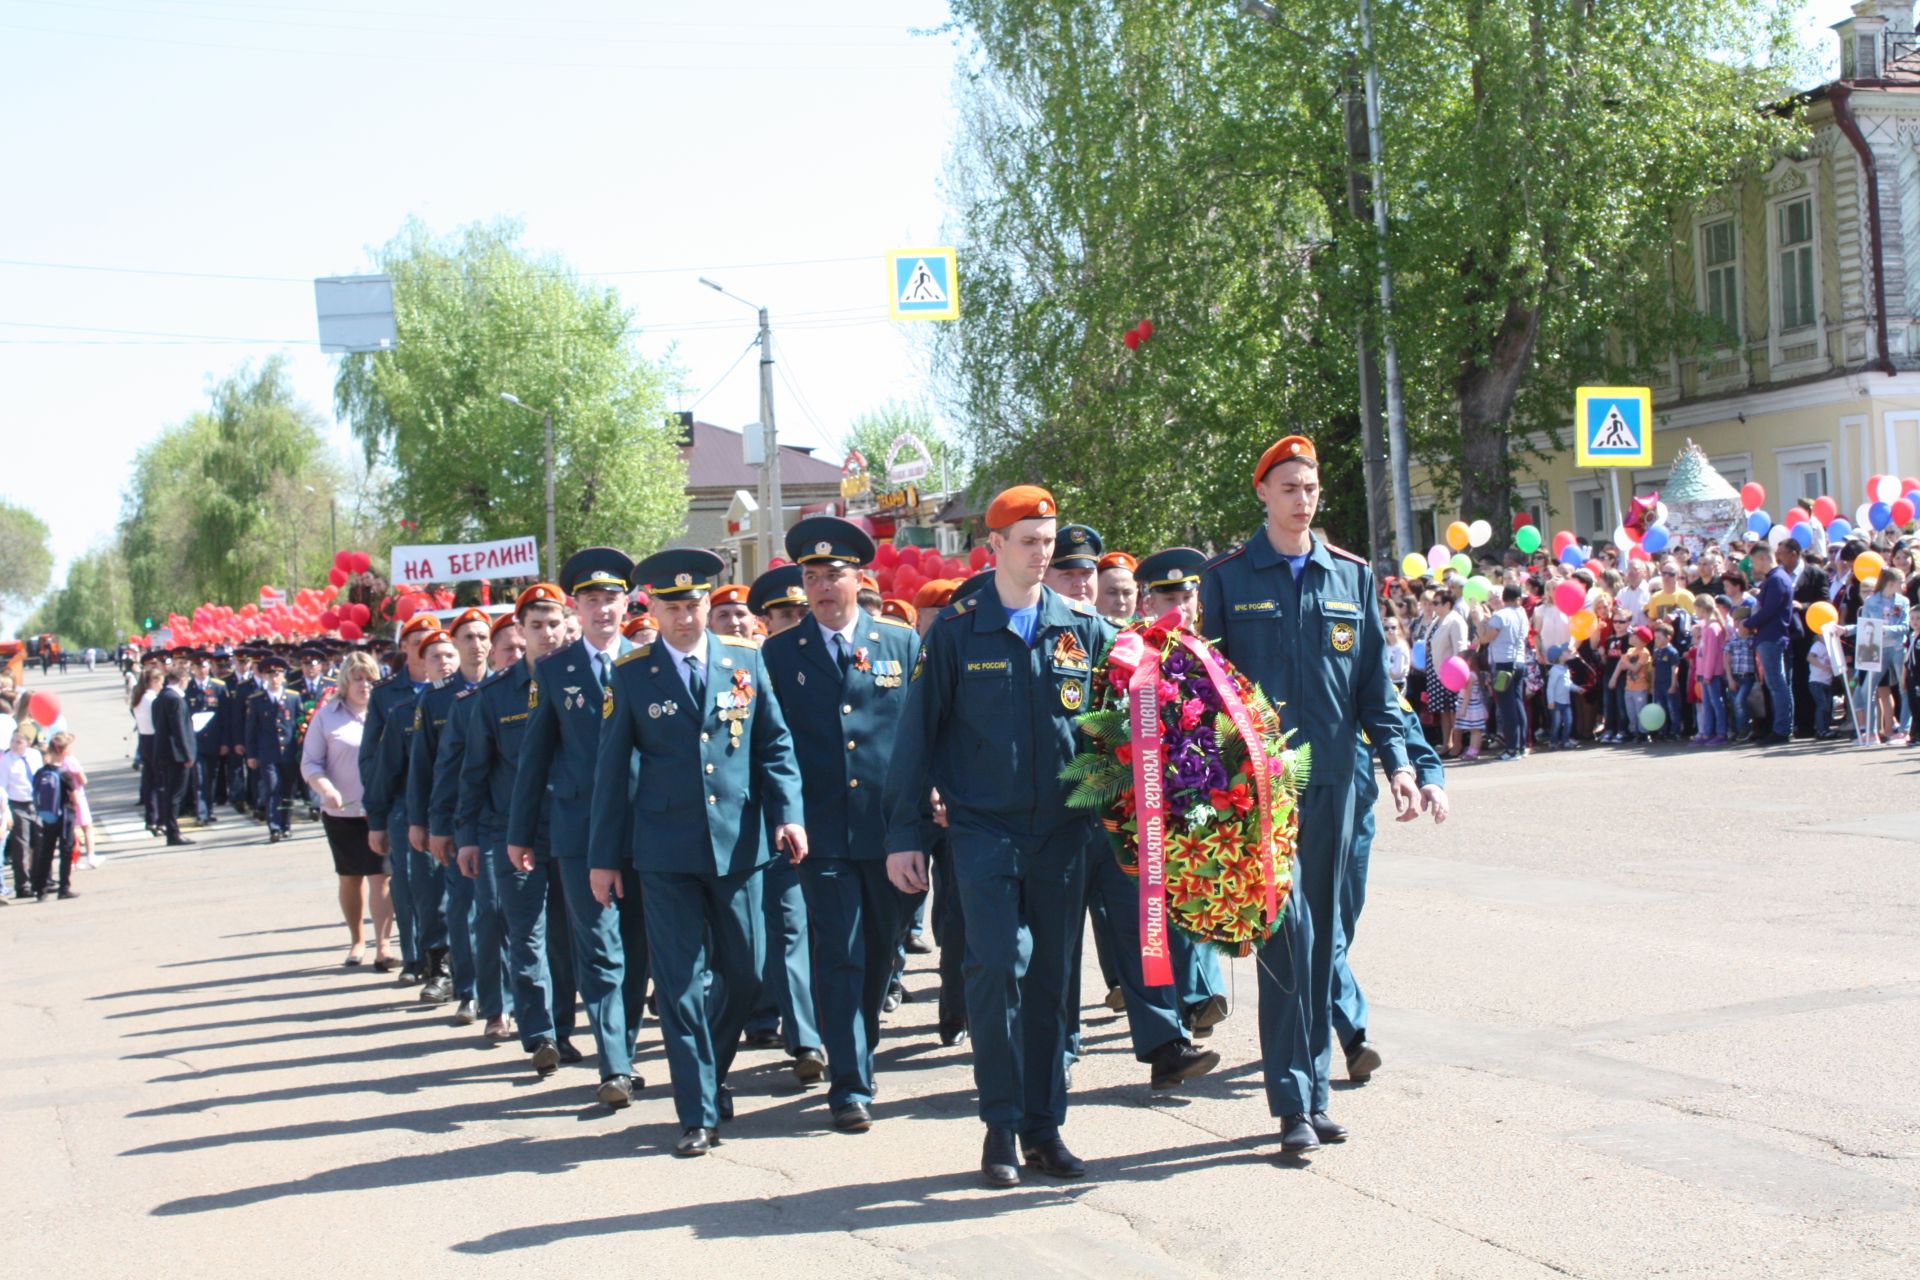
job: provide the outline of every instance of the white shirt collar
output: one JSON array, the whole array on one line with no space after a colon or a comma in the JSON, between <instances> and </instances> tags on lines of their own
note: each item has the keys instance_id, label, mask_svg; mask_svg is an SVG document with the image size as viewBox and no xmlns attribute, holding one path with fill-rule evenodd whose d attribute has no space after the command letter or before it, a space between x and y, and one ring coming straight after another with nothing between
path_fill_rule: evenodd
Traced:
<instances>
[{"instance_id":1,"label":"white shirt collar","mask_svg":"<svg viewBox=\"0 0 1920 1280\"><path fill-rule=\"evenodd\" d=\"M863 616L863 611L856 609L844 628L836 631L827 628L823 623L819 624L824 638L830 641L833 636L839 636L845 643L850 652L855 646L856 634Z\"/></svg>"},{"instance_id":2,"label":"white shirt collar","mask_svg":"<svg viewBox=\"0 0 1920 1280\"><path fill-rule=\"evenodd\" d=\"M671 654L677 670L684 678L686 671L686 665L689 658L696 659L706 666L710 666L709 653L712 641L709 634L703 633L694 651L690 653L683 653L662 636L662 642Z\"/></svg>"},{"instance_id":3,"label":"white shirt collar","mask_svg":"<svg viewBox=\"0 0 1920 1280\"><path fill-rule=\"evenodd\" d=\"M602 649L594 645L590 639L583 634L582 643L586 648L590 660L602 656L612 658L619 639L617 632L606 648Z\"/></svg>"}]
</instances>

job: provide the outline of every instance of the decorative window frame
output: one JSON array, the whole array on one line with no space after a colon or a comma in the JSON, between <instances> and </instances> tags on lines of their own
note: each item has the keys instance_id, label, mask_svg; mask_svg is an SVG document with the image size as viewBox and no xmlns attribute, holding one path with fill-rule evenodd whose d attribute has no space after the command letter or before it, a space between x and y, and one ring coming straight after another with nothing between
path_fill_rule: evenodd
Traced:
<instances>
[{"instance_id":1,"label":"decorative window frame","mask_svg":"<svg viewBox=\"0 0 1920 1280\"><path fill-rule=\"evenodd\" d=\"M1568 516L1567 527L1584 540L1591 540L1596 547L1612 541L1613 529L1606 527L1611 504L1606 487L1597 475L1583 475L1567 481L1568 503ZM1602 527L1592 530L1581 527L1582 504L1593 497L1601 501ZM1612 523L1618 524L1619 518L1616 512L1612 517Z\"/></svg>"},{"instance_id":2,"label":"decorative window frame","mask_svg":"<svg viewBox=\"0 0 1920 1280\"><path fill-rule=\"evenodd\" d=\"M1800 470L1811 464L1817 464L1826 470L1829 490L1833 489L1835 484L1834 447L1831 442L1820 442L1773 449L1776 473L1775 481L1777 486L1774 494L1770 495L1780 515L1798 502L1797 485L1792 483Z\"/></svg>"},{"instance_id":3,"label":"decorative window frame","mask_svg":"<svg viewBox=\"0 0 1920 1280\"><path fill-rule=\"evenodd\" d=\"M1830 360L1824 305L1823 256L1825 228L1819 201L1819 157L1798 158L1784 157L1765 175L1765 225L1767 252L1763 276L1767 283L1769 377L1776 382L1827 370ZM1803 198L1809 201L1812 256L1812 286L1815 306L1812 324L1783 330L1781 322L1783 309L1782 284L1777 267L1781 246L1778 228L1780 207ZM1816 348L1813 356L1793 362L1785 361L1782 354L1786 349L1810 344Z\"/></svg>"},{"instance_id":4,"label":"decorative window frame","mask_svg":"<svg viewBox=\"0 0 1920 1280\"><path fill-rule=\"evenodd\" d=\"M1691 256L1694 268L1693 284L1696 309L1704 317L1708 315L1709 302L1705 231L1724 222L1732 227L1733 253L1731 264L1736 294L1730 342L1717 344L1696 356L1697 392L1708 393L1744 386L1749 378L1745 355L1748 336L1746 313L1751 295L1752 278L1748 270L1742 211L1743 185L1737 184L1705 201L1696 212L1691 223ZM1709 376L1713 366L1734 361L1734 372L1717 377Z\"/></svg>"}]
</instances>

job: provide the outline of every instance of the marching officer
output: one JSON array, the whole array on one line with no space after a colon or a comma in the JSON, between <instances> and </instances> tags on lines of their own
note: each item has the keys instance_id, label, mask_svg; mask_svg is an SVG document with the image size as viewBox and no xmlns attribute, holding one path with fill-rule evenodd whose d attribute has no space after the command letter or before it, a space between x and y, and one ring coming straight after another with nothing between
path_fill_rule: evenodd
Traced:
<instances>
[{"instance_id":1,"label":"marching officer","mask_svg":"<svg viewBox=\"0 0 1920 1280\"><path fill-rule=\"evenodd\" d=\"M859 569L872 562L875 546L868 534L847 520L821 515L799 521L786 533L786 554L800 567L812 610L804 622L768 639L762 650L766 668L791 732L800 767L810 849L798 871L810 927L813 992L830 1070L828 1103L836 1128L853 1133L870 1127L879 1018L891 977L901 924L911 907L886 876L883 784L919 643L911 625L892 619L871 620L858 608ZM768 872L767 903L771 907L777 862Z\"/></svg>"},{"instance_id":2,"label":"marching officer","mask_svg":"<svg viewBox=\"0 0 1920 1280\"><path fill-rule=\"evenodd\" d=\"M226 692L224 683L212 674L210 656L205 650L197 650L192 654L191 677L184 693L189 717L207 715L204 724L195 731L197 747L193 778L195 791L196 814L202 827L212 826L218 820L214 810L217 785L225 751L224 731L221 712Z\"/></svg>"},{"instance_id":3,"label":"marching officer","mask_svg":"<svg viewBox=\"0 0 1920 1280\"><path fill-rule=\"evenodd\" d=\"M707 598L724 563L707 550L688 549L657 552L639 565L635 574L647 584L661 640L622 657L605 696L590 835L592 892L607 907L632 890L630 871L637 872L653 955L657 1000L682 1135L674 1148L679 1156L702 1156L719 1142L718 1125L733 1114L726 1078L759 984L761 872L778 846L796 864L807 857L800 779L791 738L758 649L750 641L709 635Z\"/></svg>"},{"instance_id":4,"label":"marching officer","mask_svg":"<svg viewBox=\"0 0 1920 1280\"><path fill-rule=\"evenodd\" d=\"M515 782L527 728L537 664L562 648L566 611L564 594L555 584L537 583L519 593L512 625L495 631L496 650L524 643L524 657L490 677L474 694L454 814L454 840L462 873L483 876L482 861L490 864L504 915L512 998L521 1043L538 1075L551 1075L561 1063L584 1059L572 1045L576 991L567 911L551 838L551 795L545 787L539 791L530 852L516 859L506 843Z\"/></svg>"},{"instance_id":5,"label":"marching officer","mask_svg":"<svg viewBox=\"0 0 1920 1280\"><path fill-rule=\"evenodd\" d=\"M302 673L296 680L289 680L289 688L300 694L302 701L302 724L310 723L313 712L325 700L337 692L337 681L326 672L328 655L325 649L314 644L300 648L296 655L301 661ZM297 775L293 785L304 798L309 818L317 821L319 816L317 800L303 779Z\"/></svg>"},{"instance_id":6,"label":"marching officer","mask_svg":"<svg viewBox=\"0 0 1920 1280\"><path fill-rule=\"evenodd\" d=\"M414 700L429 686L421 641L437 628L433 615L420 612L403 624L399 638L400 661L394 672L374 686L369 698L358 760L363 786L363 802L369 818L369 847L372 852L389 858L390 889L403 962L396 981L403 986L426 981L425 944L418 936L405 817L388 798L376 809L375 792L385 795L391 790L379 765L383 740L389 731L400 734L411 721Z\"/></svg>"},{"instance_id":7,"label":"marching officer","mask_svg":"<svg viewBox=\"0 0 1920 1280\"><path fill-rule=\"evenodd\" d=\"M765 620L769 637L798 625L807 616L809 607L799 565L790 563L761 573L750 587L748 601L750 611Z\"/></svg>"},{"instance_id":8,"label":"marching officer","mask_svg":"<svg viewBox=\"0 0 1920 1280\"><path fill-rule=\"evenodd\" d=\"M1371 848L1376 831L1374 808L1380 791L1366 741L1356 744L1353 847L1340 890L1336 919L1338 927L1333 954L1332 1027L1344 1053L1349 1079L1364 1083L1382 1064L1381 1055L1367 1038L1368 1012L1366 1000L1351 971L1348 954L1357 917L1364 905ZM1443 762L1425 737L1416 713L1403 695L1396 704L1403 720L1407 753L1420 791L1420 811L1430 812L1436 825L1446 820L1449 810ZM1402 812L1400 821L1411 820L1417 813L1411 807Z\"/></svg>"},{"instance_id":9,"label":"marching officer","mask_svg":"<svg viewBox=\"0 0 1920 1280\"><path fill-rule=\"evenodd\" d=\"M1070 789L1057 776L1080 749L1075 721L1089 697L1093 663L1111 641L1113 629L1087 606L1067 601L1043 585L1055 543L1057 506L1046 489L1019 485L996 496L986 514L998 565L988 586L947 607L929 630L917 660L887 782L889 877L904 893L927 891L921 814L936 783L943 799L967 929L966 984L978 1105L987 1127L981 1170L991 1186L1017 1185L1020 1159L1055 1177L1079 1177L1085 1167L1066 1147L1058 1131L1067 1110L1065 1075L1072 961L1085 899L1086 855L1095 820L1065 803Z\"/></svg>"},{"instance_id":10,"label":"marching officer","mask_svg":"<svg viewBox=\"0 0 1920 1280\"><path fill-rule=\"evenodd\" d=\"M418 642L426 685L385 729L375 767L375 779L365 783L364 800L371 824L399 831L399 842L393 857L406 859L416 938L427 966L419 998L422 1003L445 1003L453 998L445 876L425 849L425 831L410 824L407 800L414 741L424 727L420 701L435 687L448 679L456 668L459 654L448 634L437 627L422 634Z\"/></svg>"},{"instance_id":11,"label":"marching officer","mask_svg":"<svg viewBox=\"0 0 1920 1280\"><path fill-rule=\"evenodd\" d=\"M1311 528L1320 495L1318 462L1312 441L1294 434L1272 444L1253 469L1253 485L1267 512L1263 530L1206 566L1201 587L1202 630L1247 678L1260 685L1312 752L1314 767L1300 800L1297 864L1287 921L1261 953L1259 1027L1269 1107L1281 1119L1283 1152L1298 1153L1346 1139L1346 1130L1327 1115L1331 1053L1332 988L1337 902L1352 839L1355 743L1364 728L1389 776L1397 811L1418 805L1418 793L1407 758L1401 718L1385 671L1384 640L1371 569L1363 559L1328 545Z\"/></svg>"},{"instance_id":12,"label":"marching officer","mask_svg":"<svg viewBox=\"0 0 1920 1280\"><path fill-rule=\"evenodd\" d=\"M453 619L446 632L457 654L457 669L420 696L417 705L418 726L409 745L406 797L410 847L424 850L430 859L429 876L437 874L444 880L450 968L446 981L457 1004L455 1021L464 1025L476 1021L477 977L472 925L476 882L459 873L450 836L434 838L431 831L432 796L440 784L443 769L453 774L464 751L465 714L455 715L457 699L475 689L486 676L491 640L490 622L484 610L470 607ZM502 1003L496 991L492 1004Z\"/></svg>"},{"instance_id":13,"label":"marching officer","mask_svg":"<svg viewBox=\"0 0 1920 1280\"><path fill-rule=\"evenodd\" d=\"M223 741L229 748L224 758L228 773L228 794L235 811L242 814L254 813L255 771L247 767L245 753L247 703L263 686L254 669L257 654L250 647L239 647L233 653L233 678L227 682L227 695L220 709Z\"/></svg>"},{"instance_id":14,"label":"marching officer","mask_svg":"<svg viewBox=\"0 0 1920 1280\"><path fill-rule=\"evenodd\" d=\"M599 1101L616 1110L629 1105L634 1088L632 1054L642 1019L650 965L646 918L634 883L611 906L596 902L588 879L589 823L596 784L595 765L602 728L601 710L616 661L632 647L620 632L634 571L632 559L612 547L579 550L563 565L560 586L573 596L581 637L540 661L527 691L528 720L514 784L507 839L509 860L519 867L534 856L538 822L547 797L551 793L552 853L560 868L575 974L599 1048ZM623 781L614 787L621 796L629 794Z\"/></svg>"},{"instance_id":15,"label":"marching officer","mask_svg":"<svg viewBox=\"0 0 1920 1280\"><path fill-rule=\"evenodd\" d=\"M284 687L287 659L272 654L259 662L265 673L265 687L248 702L246 753L248 768L257 775L257 793L261 801L270 844L290 837L291 786L298 773L298 747L302 713L300 696Z\"/></svg>"}]
</instances>

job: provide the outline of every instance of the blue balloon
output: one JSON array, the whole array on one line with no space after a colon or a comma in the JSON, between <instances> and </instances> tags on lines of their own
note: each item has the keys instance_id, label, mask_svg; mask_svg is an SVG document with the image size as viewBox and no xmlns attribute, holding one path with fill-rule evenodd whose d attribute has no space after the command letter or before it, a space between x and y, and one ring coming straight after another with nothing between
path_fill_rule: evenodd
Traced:
<instances>
[{"instance_id":1,"label":"blue balloon","mask_svg":"<svg viewBox=\"0 0 1920 1280\"><path fill-rule=\"evenodd\" d=\"M1747 529L1750 534L1757 537L1765 537L1772 527L1771 517L1764 511L1756 511L1748 516Z\"/></svg>"},{"instance_id":2,"label":"blue balloon","mask_svg":"<svg viewBox=\"0 0 1920 1280\"><path fill-rule=\"evenodd\" d=\"M1666 528L1661 525L1653 525L1646 530L1641 544L1644 550L1650 553L1657 553L1665 549L1669 545L1670 536Z\"/></svg>"},{"instance_id":3,"label":"blue balloon","mask_svg":"<svg viewBox=\"0 0 1920 1280\"><path fill-rule=\"evenodd\" d=\"M1920 490L1910 491L1903 496L1914 508L1916 512L1920 512Z\"/></svg>"},{"instance_id":4,"label":"blue balloon","mask_svg":"<svg viewBox=\"0 0 1920 1280\"><path fill-rule=\"evenodd\" d=\"M1870 506L1868 514L1870 524L1874 530L1885 530L1892 522L1890 504L1875 502Z\"/></svg>"},{"instance_id":5,"label":"blue balloon","mask_svg":"<svg viewBox=\"0 0 1920 1280\"><path fill-rule=\"evenodd\" d=\"M1852 525L1844 519L1837 518L1826 527L1827 539L1830 544L1842 544L1853 531Z\"/></svg>"},{"instance_id":6,"label":"blue balloon","mask_svg":"<svg viewBox=\"0 0 1920 1280\"><path fill-rule=\"evenodd\" d=\"M1812 525L1808 522L1802 521L1793 528L1792 536L1802 549L1810 549L1814 541Z\"/></svg>"},{"instance_id":7,"label":"blue balloon","mask_svg":"<svg viewBox=\"0 0 1920 1280\"><path fill-rule=\"evenodd\" d=\"M1418 640L1413 643L1411 653L1413 667L1417 669L1424 669L1426 664L1426 640Z\"/></svg>"},{"instance_id":8,"label":"blue balloon","mask_svg":"<svg viewBox=\"0 0 1920 1280\"><path fill-rule=\"evenodd\" d=\"M1578 545L1570 544L1560 554L1560 562L1571 567L1578 567L1584 564L1586 559Z\"/></svg>"}]
</instances>

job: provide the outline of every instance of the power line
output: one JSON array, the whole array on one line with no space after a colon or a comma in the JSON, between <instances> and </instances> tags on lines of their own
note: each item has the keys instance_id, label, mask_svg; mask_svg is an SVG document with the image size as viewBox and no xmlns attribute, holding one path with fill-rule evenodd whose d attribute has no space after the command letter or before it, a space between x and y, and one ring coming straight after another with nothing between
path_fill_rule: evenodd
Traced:
<instances>
[{"instance_id":1,"label":"power line","mask_svg":"<svg viewBox=\"0 0 1920 1280\"><path fill-rule=\"evenodd\" d=\"M849 29L898 30L900 23L831 23L760 21L738 24L641 18L598 18L550 16L544 12L537 18L520 18L469 12L464 9L456 12L420 12L413 16L442 19L463 24L474 22L508 23L517 25L689 29L710 29L750 25L756 29ZM281 6L280 11L335 15L392 16L391 8L363 8L295 6ZM257 11L258 0L168 0L178 6Z\"/></svg>"},{"instance_id":2,"label":"power line","mask_svg":"<svg viewBox=\"0 0 1920 1280\"><path fill-rule=\"evenodd\" d=\"M663 266L596 271L578 270L555 271L534 269L524 274L538 276L559 276L571 274L589 278L675 274L693 274L741 270L775 269L879 261L883 254L863 254L834 257L677 266ZM219 272L208 272L0 258L0 266L37 269L227 281L310 284L315 277ZM472 273L467 279L488 279L490 273Z\"/></svg>"},{"instance_id":3,"label":"power line","mask_svg":"<svg viewBox=\"0 0 1920 1280\"><path fill-rule=\"evenodd\" d=\"M687 411L691 412L723 385L740 364L747 354L758 346L757 334L746 346L717 380L687 406Z\"/></svg>"}]
</instances>

